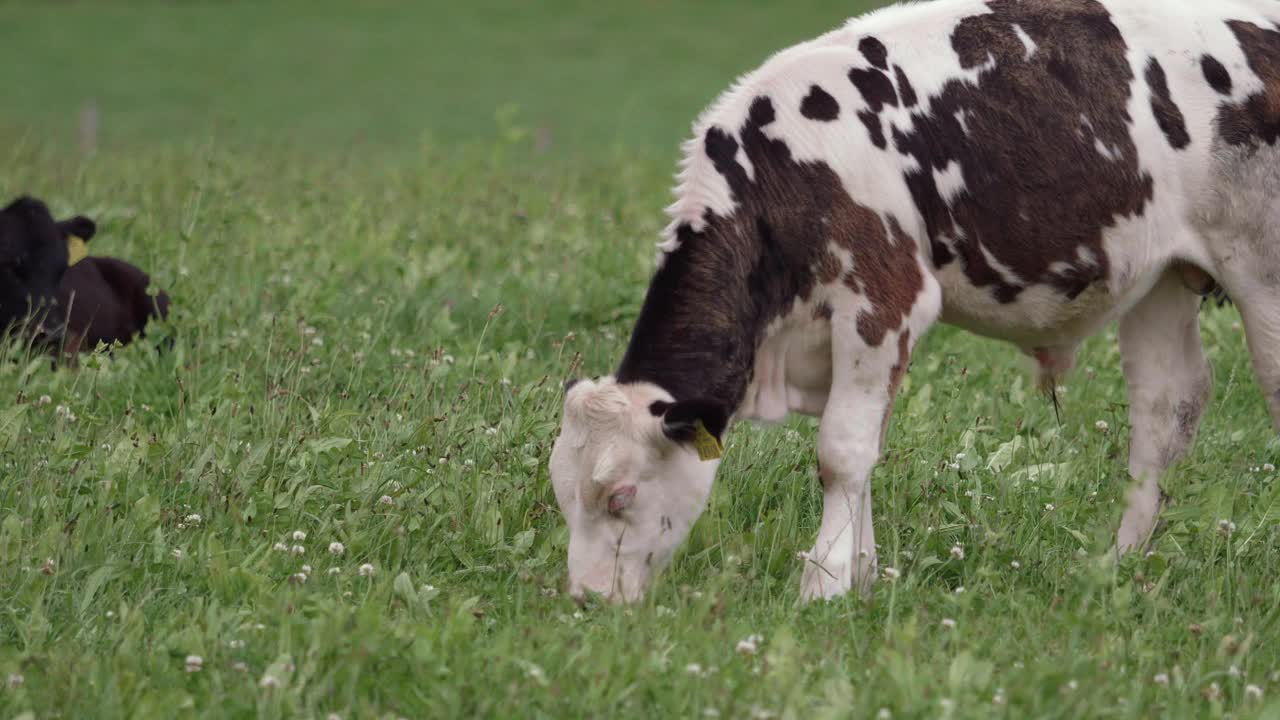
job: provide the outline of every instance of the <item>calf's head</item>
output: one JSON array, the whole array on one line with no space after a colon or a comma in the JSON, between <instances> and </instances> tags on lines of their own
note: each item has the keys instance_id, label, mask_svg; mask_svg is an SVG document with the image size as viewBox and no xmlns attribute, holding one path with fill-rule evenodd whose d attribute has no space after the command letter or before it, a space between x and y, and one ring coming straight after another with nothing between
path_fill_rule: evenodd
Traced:
<instances>
[{"instance_id":1,"label":"calf's head","mask_svg":"<svg viewBox=\"0 0 1280 720\"><path fill-rule=\"evenodd\" d=\"M38 326L54 305L57 289L71 259L69 246L75 238L87 242L97 230L95 224L87 218L79 217L60 222L55 221L44 202L25 196L17 199L0 211L0 334L8 329L26 326L40 335Z\"/></svg>"},{"instance_id":2,"label":"calf's head","mask_svg":"<svg viewBox=\"0 0 1280 720\"><path fill-rule=\"evenodd\" d=\"M566 392L562 428L551 455L550 472L556 498L569 527L569 591L576 599L591 591L614 601L638 601L653 578L669 561L706 505L719 460L708 459L707 442L717 447L727 421L727 412L713 403L697 401L674 402L671 396L654 385L643 383L622 385L609 378L574 383ZM702 442L702 455L695 446Z\"/></svg>"}]
</instances>

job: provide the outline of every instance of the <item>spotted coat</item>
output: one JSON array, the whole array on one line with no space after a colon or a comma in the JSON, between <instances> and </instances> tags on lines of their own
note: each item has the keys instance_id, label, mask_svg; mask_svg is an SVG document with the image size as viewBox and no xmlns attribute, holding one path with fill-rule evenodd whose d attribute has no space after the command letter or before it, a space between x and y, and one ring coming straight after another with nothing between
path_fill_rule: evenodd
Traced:
<instances>
[{"instance_id":1,"label":"spotted coat","mask_svg":"<svg viewBox=\"0 0 1280 720\"><path fill-rule=\"evenodd\" d=\"M1266 0L940 0L887 8L852 20L842 28L777 54L723 95L695 124L653 279L623 360L615 375L575 387L566 397L565 433L582 442L558 445L551 470L573 537L592 536L592 548L570 553L570 585L627 598L637 596L653 570L632 571L629 558L667 556L679 538L626 533L672 515L668 483L700 489L679 502L704 504L716 463L656 471L657 457L689 451L689 427L727 428L740 419L775 421L797 412L821 417L818 456L825 496L822 525L802 575L804 597L829 597L870 582L875 565L868 478L880 450L891 404L916 342L939 320L1013 344L1037 360L1048 383L1068 372L1080 341L1117 318L1134 428L1129 470L1136 481L1117 542L1123 550L1145 543L1158 513L1158 478L1189 446L1211 386L1196 323L1196 296L1221 284L1241 307L1260 379L1279 422L1280 415L1280 136L1280 4ZM591 426L602 398L611 398L609 428Z\"/></svg>"}]
</instances>

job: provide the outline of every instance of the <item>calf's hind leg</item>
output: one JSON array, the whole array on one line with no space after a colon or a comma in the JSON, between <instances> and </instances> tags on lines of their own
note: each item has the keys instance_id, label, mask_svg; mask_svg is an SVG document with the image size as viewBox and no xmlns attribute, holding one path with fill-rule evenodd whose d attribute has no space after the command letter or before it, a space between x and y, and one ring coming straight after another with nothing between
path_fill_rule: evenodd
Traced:
<instances>
[{"instance_id":1,"label":"calf's hind leg","mask_svg":"<svg viewBox=\"0 0 1280 720\"><path fill-rule=\"evenodd\" d=\"M1243 295L1244 299L1235 301L1240 308L1254 369L1261 387L1265 395L1273 422L1280 430L1280 287L1257 288Z\"/></svg>"},{"instance_id":2,"label":"calf's hind leg","mask_svg":"<svg viewBox=\"0 0 1280 720\"><path fill-rule=\"evenodd\" d=\"M1117 548L1123 553L1145 545L1156 523L1160 505L1159 481L1168 468L1182 457L1192 443L1203 410L1212 393L1212 372L1202 350L1198 320L1199 296L1186 288L1176 270L1167 271L1152 291L1122 318L1118 334L1128 391L1131 430L1129 469L1133 484L1128 493L1127 504L1118 533Z\"/></svg>"}]
</instances>

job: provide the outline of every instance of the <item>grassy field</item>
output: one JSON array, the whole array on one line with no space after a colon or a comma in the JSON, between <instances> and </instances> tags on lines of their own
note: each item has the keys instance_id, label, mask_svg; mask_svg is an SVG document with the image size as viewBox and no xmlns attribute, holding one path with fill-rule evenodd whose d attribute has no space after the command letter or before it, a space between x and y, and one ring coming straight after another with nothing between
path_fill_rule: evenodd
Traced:
<instances>
[{"instance_id":1,"label":"grassy field","mask_svg":"<svg viewBox=\"0 0 1280 720\"><path fill-rule=\"evenodd\" d=\"M1088 344L1063 396L1061 424L1013 350L941 328L916 353L873 490L882 563L902 571L869 599L798 606L799 551L812 546L820 510L811 421L735 429L708 513L643 606L579 608L564 596L566 537L546 474L564 377L609 372L618 360L650 271L676 146L697 109L736 74L786 42L821 31L855 8L809 1L784 12L760 4L641 2L606 7L560 0L514 11L497 3L345 6L229 3L0 3L0 198L28 191L101 221L93 250L135 260L174 296L171 353L140 345L57 372L10 344L0 356L0 718L451 717L1028 718L1275 717L1280 710L1279 446L1249 369L1235 310L1205 310L1202 325L1217 387L1194 454L1163 484L1174 500L1151 555L1108 560L1126 478L1127 412L1113 332ZM91 95L103 110L97 154L80 154L74 114ZM761 635L755 655L734 651L750 635Z\"/></svg>"}]
</instances>

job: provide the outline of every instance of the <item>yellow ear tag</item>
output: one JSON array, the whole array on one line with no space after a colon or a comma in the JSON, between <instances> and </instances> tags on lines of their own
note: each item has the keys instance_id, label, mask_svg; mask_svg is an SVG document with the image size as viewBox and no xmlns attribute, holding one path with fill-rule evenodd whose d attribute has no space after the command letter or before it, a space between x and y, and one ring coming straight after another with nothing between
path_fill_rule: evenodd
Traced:
<instances>
[{"instance_id":1,"label":"yellow ear tag","mask_svg":"<svg viewBox=\"0 0 1280 720\"><path fill-rule=\"evenodd\" d=\"M88 254L86 241L74 235L67 237L68 261L68 267L73 266L85 258Z\"/></svg>"},{"instance_id":2,"label":"yellow ear tag","mask_svg":"<svg viewBox=\"0 0 1280 720\"><path fill-rule=\"evenodd\" d=\"M694 444L699 456L702 461L706 461L715 460L721 458L723 454L723 448L719 440L708 431L701 420L695 422L695 429Z\"/></svg>"}]
</instances>

